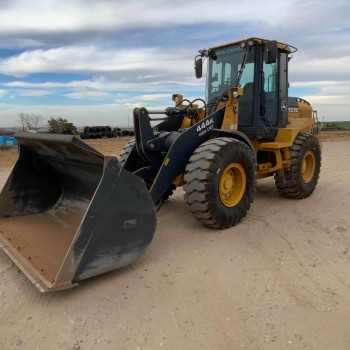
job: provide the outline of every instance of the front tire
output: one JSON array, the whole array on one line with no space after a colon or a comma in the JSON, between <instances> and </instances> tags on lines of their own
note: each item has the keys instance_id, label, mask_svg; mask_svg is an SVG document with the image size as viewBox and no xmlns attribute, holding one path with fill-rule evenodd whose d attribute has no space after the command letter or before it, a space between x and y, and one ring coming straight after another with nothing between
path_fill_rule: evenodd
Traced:
<instances>
[{"instance_id":1,"label":"front tire","mask_svg":"<svg viewBox=\"0 0 350 350\"><path fill-rule=\"evenodd\" d=\"M256 162L254 153L248 145L241 141L226 137L222 137L207 141L198 147L190 159L185 172L184 180L185 199L191 211L198 220L207 227L222 229L231 227L237 224L247 213L250 207L254 197L256 170Z\"/></svg>"},{"instance_id":2,"label":"front tire","mask_svg":"<svg viewBox=\"0 0 350 350\"><path fill-rule=\"evenodd\" d=\"M123 148L120 154L118 159L121 166L123 166L131 152L135 144L135 140L133 139L129 141L128 142Z\"/></svg>"}]
</instances>

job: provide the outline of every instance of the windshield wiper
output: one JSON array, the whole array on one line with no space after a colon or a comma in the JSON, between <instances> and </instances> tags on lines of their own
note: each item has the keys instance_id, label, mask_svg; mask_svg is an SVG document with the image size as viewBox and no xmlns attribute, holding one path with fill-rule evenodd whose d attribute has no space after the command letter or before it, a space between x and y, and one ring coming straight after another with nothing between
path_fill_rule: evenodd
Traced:
<instances>
[{"instance_id":1,"label":"windshield wiper","mask_svg":"<svg viewBox=\"0 0 350 350\"><path fill-rule=\"evenodd\" d=\"M237 73L232 80L231 84L228 85L228 86L221 96L220 99L227 98L228 96L229 89L233 87L238 87L243 73L248 56L248 53L251 47L252 46L247 45L246 48L242 61L241 67L239 71ZM236 83L236 84L233 83L237 82Z\"/></svg>"}]
</instances>

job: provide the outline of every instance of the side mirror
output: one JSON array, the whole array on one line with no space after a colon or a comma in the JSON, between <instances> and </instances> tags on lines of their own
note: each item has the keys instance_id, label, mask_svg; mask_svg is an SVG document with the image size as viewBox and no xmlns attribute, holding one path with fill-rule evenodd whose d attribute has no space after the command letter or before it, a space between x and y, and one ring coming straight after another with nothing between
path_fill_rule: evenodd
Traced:
<instances>
[{"instance_id":1,"label":"side mirror","mask_svg":"<svg viewBox=\"0 0 350 350\"><path fill-rule=\"evenodd\" d=\"M266 64L271 64L276 62L277 60L277 52L278 54L277 45L277 41L275 40L271 40L273 41L268 41L265 43L265 47L264 60Z\"/></svg>"},{"instance_id":2,"label":"side mirror","mask_svg":"<svg viewBox=\"0 0 350 350\"><path fill-rule=\"evenodd\" d=\"M196 58L195 59L195 68L194 66L196 78L201 78L202 76L202 58L200 57Z\"/></svg>"}]
</instances>

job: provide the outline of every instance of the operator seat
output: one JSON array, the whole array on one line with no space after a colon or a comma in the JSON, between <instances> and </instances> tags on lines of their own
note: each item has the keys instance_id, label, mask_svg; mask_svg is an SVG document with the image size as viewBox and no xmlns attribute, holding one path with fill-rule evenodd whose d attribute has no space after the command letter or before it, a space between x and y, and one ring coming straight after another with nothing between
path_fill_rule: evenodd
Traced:
<instances>
[{"instance_id":1,"label":"operator seat","mask_svg":"<svg viewBox=\"0 0 350 350\"><path fill-rule=\"evenodd\" d=\"M254 84L253 82L249 82L244 85L243 90L243 95L239 97L239 114L238 127L243 126L252 126L253 124L253 102Z\"/></svg>"}]
</instances>

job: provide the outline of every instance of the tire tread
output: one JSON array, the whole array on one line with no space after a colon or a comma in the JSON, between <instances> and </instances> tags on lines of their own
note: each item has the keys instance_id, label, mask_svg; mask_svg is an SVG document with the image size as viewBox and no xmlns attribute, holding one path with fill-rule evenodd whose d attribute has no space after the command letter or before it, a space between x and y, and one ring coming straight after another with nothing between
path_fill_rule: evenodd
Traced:
<instances>
[{"instance_id":1,"label":"tire tread","mask_svg":"<svg viewBox=\"0 0 350 350\"><path fill-rule=\"evenodd\" d=\"M307 197L311 195L315 188L317 184L319 178L321 162L320 148L318 139L314 136L310 134L303 133L299 133L290 149L291 163L291 167L290 171L284 171L284 182L277 172L274 177L276 186L281 195L290 198L298 199L302 199ZM308 186L306 191L305 187L300 185L300 166L305 148L309 147L310 144L315 144L313 145L317 148L317 152L316 156L319 156L319 166L316 167L314 177L311 181L315 184L310 187Z\"/></svg>"},{"instance_id":2,"label":"tire tread","mask_svg":"<svg viewBox=\"0 0 350 350\"><path fill-rule=\"evenodd\" d=\"M250 147L241 141L226 137L209 140L199 146L191 157L185 171L184 180L185 199L189 207L190 212L194 215L194 217L207 227L221 229L230 227L236 225L246 214L250 207L254 197L255 175L256 164L255 157ZM219 214L211 203L211 199L208 190L208 185L219 170L219 165L216 160L219 156L221 151L233 144L243 152L247 152L254 161L254 180L252 184L246 184L253 186L252 196L246 206L243 210L232 217L227 218Z\"/></svg>"}]
</instances>

